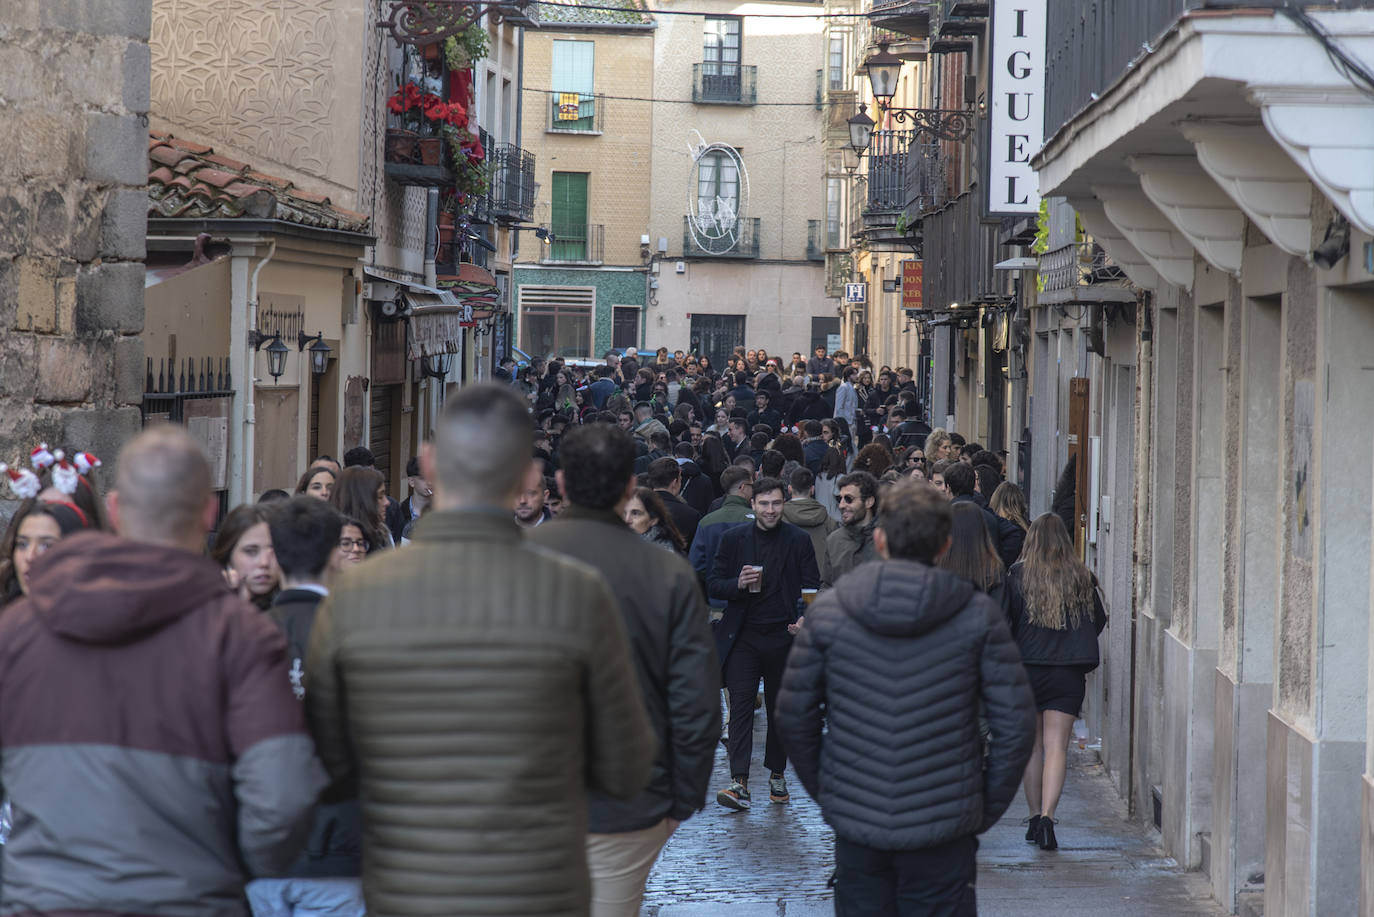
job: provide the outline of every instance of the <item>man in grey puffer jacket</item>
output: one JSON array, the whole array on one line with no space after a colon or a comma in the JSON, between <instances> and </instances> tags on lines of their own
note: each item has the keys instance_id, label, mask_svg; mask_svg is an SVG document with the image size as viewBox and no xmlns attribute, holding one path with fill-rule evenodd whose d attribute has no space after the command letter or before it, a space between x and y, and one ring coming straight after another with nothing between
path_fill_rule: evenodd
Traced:
<instances>
[{"instance_id":1,"label":"man in grey puffer jacket","mask_svg":"<svg viewBox=\"0 0 1374 917\"><path fill-rule=\"evenodd\" d=\"M1035 703L1015 644L1000 608L965 580L932 565L949 543L953 515L941 495L921 482L900 482L885 493L874 540L882 561L854 569L812 605L792 650L777 703L778 730L803 787L817 800L836 834L836 914L936 913L958 917L975 914L976 836L994 824L1012 801L1035 740ZM991 728L991 748L984 758L978 728L979 705Z\"/></svg>"}]
</instances>

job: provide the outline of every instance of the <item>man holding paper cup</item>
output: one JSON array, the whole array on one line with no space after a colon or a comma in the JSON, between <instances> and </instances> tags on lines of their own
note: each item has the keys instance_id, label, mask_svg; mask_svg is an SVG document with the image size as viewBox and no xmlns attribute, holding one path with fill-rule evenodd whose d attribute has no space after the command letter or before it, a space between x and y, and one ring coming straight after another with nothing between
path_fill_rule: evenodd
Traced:
<instances>
[{"instance_id":1,"label":"man holding paper cup","mask_svg":"<svg viewBox=\"0 0 1374 917\"><path fill-rule=\"evenodd\" d=\"M763 678L768 725L764 763L770 774L769 795L772 802L785 804L790 798L784 775L787 760L773 722L776 698L794 634L800 626L803 592L819 588L820 579L811 537L803 530L782 520L785 492L781 480L763 477L754 483L752 501L754 519L728 529L722 536L707 581L709 596L728 603L715 631L716 646L730 698L729 753L732 783L716 795L719 805L742 812L750 807L748 780L752 754L754 703L758 682Z\"/></svg>"}]
</instances>

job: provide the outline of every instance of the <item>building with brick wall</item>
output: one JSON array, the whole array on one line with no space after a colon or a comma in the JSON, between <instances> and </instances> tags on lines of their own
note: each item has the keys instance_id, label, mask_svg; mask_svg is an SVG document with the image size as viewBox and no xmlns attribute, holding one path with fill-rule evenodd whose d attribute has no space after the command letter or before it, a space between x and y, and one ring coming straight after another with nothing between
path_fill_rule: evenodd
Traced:
<instances>
[{"instance_id":1,"label":"building with brick wall","mask_svg":"<svg viewBox=\"0 0 1374 917\"><path fill-rule=\"evenodd\" d=\"M641 4L627 2L625 12L543 7L540 31L527 33L524 48L522 142L535 155L540 193L534 216L541 233L521 232L515 274L519 348L532 356L598 357L612 347L642 346L649 277L649 250L641 243L649 224L649 190L653 158L651 102L654 86L654 20L640 11Z\"/></svg>"},{"instance_id":2,"label":"building with brick wall","mask_svg":"<svg viewBox=\"0 0 1374 917\"><path fill-rule=\"evenodd\" d=\"M826 293L824 232L826 183L823 104L826 20L812 17L818 7L809 4L769 3L766 16L748 15L758 8L726 0L706 0L696 7L706 15L661 17L656 31L653 118L653 169L649 231L658 265L647 311L645 344L704 351L718 364L734 346L765 347L770 353L804 352L839 331L838 301Z\"/></svg>"},{"instance_id":3,"label":"building with brick wall","mask_svg":"<svg viewBox=\"0 0 1374 917\"><path fill-rule=\"evenodd\" d=\"M144 358L139 334L143 324L146 135L140 122L148 108L149 0L106 0L103 4L62 0L8 0L0 10L0 82L0 124L0 274L0 460L18 464L38 442L97 453L106 463L100 474L108 480L119 446L138 429ZM6 491L0 494L0 506L12 506Z\"/></svg>"}]
</instances>

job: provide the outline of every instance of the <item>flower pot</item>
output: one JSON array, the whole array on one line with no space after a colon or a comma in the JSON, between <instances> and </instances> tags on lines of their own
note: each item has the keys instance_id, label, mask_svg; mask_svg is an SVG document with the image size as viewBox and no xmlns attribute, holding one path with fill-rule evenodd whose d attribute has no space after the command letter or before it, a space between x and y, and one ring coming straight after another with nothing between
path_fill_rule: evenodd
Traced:
<instances>
[{"instance_id":1,"label":"flower pot","mask_svg":"<svg viewBox=\"0 0 1374 917\"><path fill-rule=\"evenodd\" d=\"M442 246L452 242L456 231L452 225L446 226L441 224L438 228L438 244Z\"/></svg>"},{"instance_id":2,"label":"flower pot","mask_svg":"<svg viewBox=\"0 0 1374 917\"><path fill-rule=\"evenodd\" d=\"M432 166L442 164L442 137L423 137L413 131L392 128L387 131L385 146L385 157L387 162Z\"/></svg>"}]
</instances>

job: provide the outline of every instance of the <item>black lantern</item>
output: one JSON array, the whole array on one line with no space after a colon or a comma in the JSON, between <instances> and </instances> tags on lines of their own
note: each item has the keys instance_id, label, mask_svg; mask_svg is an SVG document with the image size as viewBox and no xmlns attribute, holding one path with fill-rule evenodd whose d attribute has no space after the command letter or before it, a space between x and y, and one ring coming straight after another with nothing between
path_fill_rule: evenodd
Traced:
<instances>
[{"instance_id":1,"label":"black lantern","mask_svg":"<svg viewBox=\"0 0 1374 917\"><path fill-rule=\"evenodd\" d=\"M887 51L887 47L884 43L879 45L879 52L869 57L864 64L869 80L872 93L880 109L888 105L895 94L902 64L902 59Z\"/></svg>"},{"instance_id":2,"label":"black lantern","mask_svg":"<svg viewBox=\"0 0 1374 917\"><path fill-rule=\"evenodd\" d=\"M298 352L303 351L309 344L309 355L311 371L314 375L322 375L327 371L329 358L332 348L323 341L322 331L311 339L303 330L298 333Z\"/></svg>"},{"instance_id":3,"label":"black lantern","mask_svg":"<svg viewBox=\"0 0 1374 917\"><path fill-rule=\"evenodd\" d=\"M422 361L422 371L424 376L438 379L442 379L447 377L452 368L453 354L446 350L426 356Z\"/></svg>"},{"instance_id":4,"label":"black lantern","mask_svg":"<svg viewBox=\"0 0 1374 917\"><path fill-rule=\"evenodd\" d=\"M850 146L858 156L862 156L869 146L872 132L875 122L866 115L866 106L860 104L859 113L847 120L850 138Z\"/></svg>"},{"instance_id":5,"label":"black lantern","mask_svg":"<svg viewBox=\"0 0 1374 917\"><path fill-rule=\"evenodd\" d=\"M290 349L282 341L280 335L274 335L266 347L268 371L275 382L284 373L285 361Z\"/></svg>"}]
</instances>

